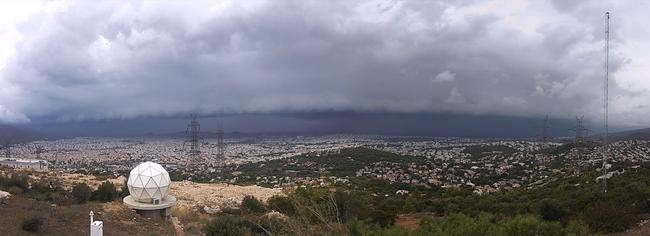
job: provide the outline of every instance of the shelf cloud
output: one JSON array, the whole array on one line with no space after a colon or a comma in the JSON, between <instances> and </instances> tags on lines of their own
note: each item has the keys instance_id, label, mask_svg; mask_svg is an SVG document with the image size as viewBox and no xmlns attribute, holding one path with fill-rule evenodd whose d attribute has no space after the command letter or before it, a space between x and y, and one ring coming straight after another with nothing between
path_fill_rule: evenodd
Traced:
<instances>
[{"instance_id":1,"label":"shelf cloud","mask_svg":"<svg viewBox=\"0 0 650 236\"><path fill-rule=\"evenodd\" d=\"M2 50L0 54L0 121L23 123L42 116L65 121L92 120L184 115L191 112L205 114L273 113L335 111L419 113L424 112L532 117L546 115L562 118L584 115L595 121L602 115L604 12L612 9L611 103L612 121L633 126L648 125L647 119L650 83L645 78L650 34L634 28L644 22L635 18L644 16L643 8L623 2L582 1L571 4L561 1L299 1L163 1L133 1L125 2L103 1L31 2L24 6L2 6L3 11L25 12L6 15L0 27Z\"/></svg>"}]
</instances>

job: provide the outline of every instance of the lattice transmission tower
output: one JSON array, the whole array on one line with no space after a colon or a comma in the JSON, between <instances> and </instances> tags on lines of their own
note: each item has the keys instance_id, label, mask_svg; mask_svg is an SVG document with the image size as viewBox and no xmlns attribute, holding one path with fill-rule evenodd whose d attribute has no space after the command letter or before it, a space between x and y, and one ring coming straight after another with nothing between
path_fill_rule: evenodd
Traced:
<instances>
[{"instance_id":1,"label":"lattice transmission tower","mask_svg":"<svg viewBox=\"0 0 650 236\"><path fill-rule=\"evenodd\" d=\"M223 138L224 134L223 129L219 128L217 131L217 156L219 160L219 161L223 162L225 159L225 144L223 140Z\"/></svg>"},{"instance_id":2,"label":"lattice transmission tower","mask_svg":"<svg viewBox=\"0 0 650 236\"><path fill-rule=\"evenodd\" d=\"M543 121L541 137L540 135L540 154L541 152L543 158L547 158L547 150L550 146L549 144L551 140L550 134L549 131L549 126L548 115L546 115Z\"/></svg>"},{"instance_id":3,"label":"lattice transmission tower","mask_svg":"<svg viewBox=\"0 0 650 236\"><path fill-rule=\"evenodd\" d=\"M200 153L200 125L197 119L197 115L192 114L194 115L190 115L190 122L187 127L186 134L189 134L189 139L185 141L183 146L185 146L185 144L189 143L190 149L188 153L189 153L191 157L193 157L195 161L198 157Z\"/></svg>"},{"instance_id":4,"label":"lattice transmission tower","mask_svg":"<svg viewBox=\"0 0 650 236\"><path fill-rule=\"evenodd\" d=\"M576 115L576 126L572 129L568 129L575 132L574 145L575 149L574 154L577 159L581 159L582 157L582 152L584 148L584 140L585 136L587 136L590 130L584 127L583 122L584 116L578 117Z\"/></svg>"}]
</instances>

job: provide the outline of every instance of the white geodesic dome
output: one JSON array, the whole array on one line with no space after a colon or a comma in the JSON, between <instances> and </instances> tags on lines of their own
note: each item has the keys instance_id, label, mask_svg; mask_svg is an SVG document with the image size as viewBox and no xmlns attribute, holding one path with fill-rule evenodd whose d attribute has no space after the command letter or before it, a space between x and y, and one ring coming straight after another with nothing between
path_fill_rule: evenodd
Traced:
<instances>
[{"instance_id":1,"label":"white geodesic dome","mask_svg":"<svg viewBox=\"0 0 650 236\"><path fill-rule=\"evenodd\" d=\"M159 164L151 162L144 162L135 167L130 173L127 184L131 197L136 201L146 203L152 203L154 199L162 200L168 194L171 181L168 172Z\"/></svg>"}]
</instances>

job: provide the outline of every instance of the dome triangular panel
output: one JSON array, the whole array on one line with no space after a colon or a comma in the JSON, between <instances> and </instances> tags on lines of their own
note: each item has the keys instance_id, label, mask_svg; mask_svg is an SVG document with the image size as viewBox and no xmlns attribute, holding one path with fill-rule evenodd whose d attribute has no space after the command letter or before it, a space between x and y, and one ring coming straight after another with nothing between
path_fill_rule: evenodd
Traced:
<instances>
[{"instance_id":1,"label":"dome triangular panel","mask_svg":"<svg viewBox=\"0 0 650 236\"><path fill-rule=\"evenodd\" d=\"M130 173L127 183L131 197L136 201L144 203L151 203L152 199L155 198L164 199L170 191L169 189L171 183L168 172L160 165L152 162L144 162L134 168Z\"/></svg>"}]
</instances>

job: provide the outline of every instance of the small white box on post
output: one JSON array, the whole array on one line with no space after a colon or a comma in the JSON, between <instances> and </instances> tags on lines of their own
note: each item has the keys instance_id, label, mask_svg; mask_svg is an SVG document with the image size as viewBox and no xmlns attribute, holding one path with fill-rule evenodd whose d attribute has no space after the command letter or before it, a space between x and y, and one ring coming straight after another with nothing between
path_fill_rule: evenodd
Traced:
<instances>
[{"instance_id":1,"label":"small white box on post","mask_svg":"<svg viewBox=\"0 0 650 236\"><path fill-rule=\"evenodd\" d=\"M93 217L94 215L95 214L91 211L89 215L90 215L90 236L103 236L103 222L101 221L94 221Z\"/></svg>"}]
</instances>

